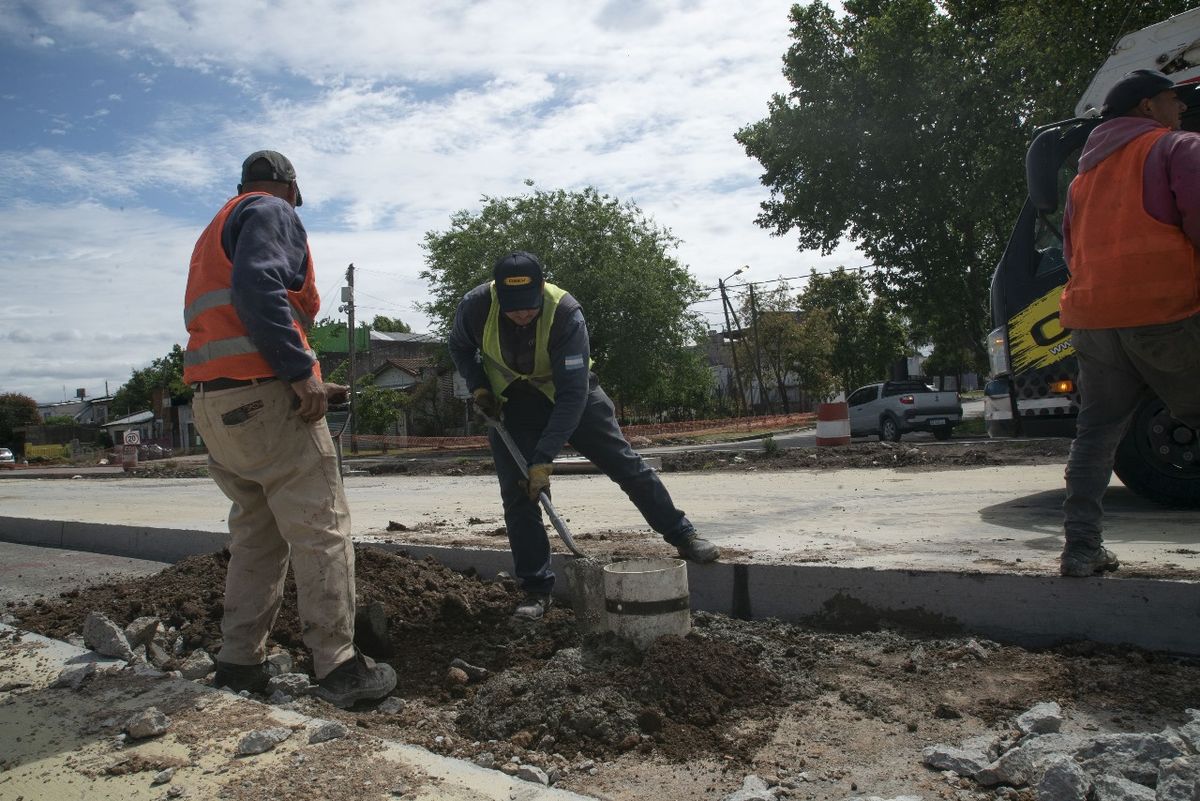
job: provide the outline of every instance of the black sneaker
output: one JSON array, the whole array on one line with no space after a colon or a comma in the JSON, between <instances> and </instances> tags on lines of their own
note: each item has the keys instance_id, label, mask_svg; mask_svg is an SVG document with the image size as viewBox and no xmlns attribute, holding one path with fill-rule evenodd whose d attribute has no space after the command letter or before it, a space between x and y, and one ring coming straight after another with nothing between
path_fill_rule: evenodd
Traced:
<instances>
[{"instance_id":1,"label":"black sneaker","mask_svg":"<svg viewBox=\"0 0 1200 801\"><path fill-rule=\"evenodd\" d=\"M1118 559L1112 552L1100 545L1066 545L1060 559L1060 574L1065 577L1088 577L1119 569L1120 564Z\"/></svg>"},{"instance_id":2,"label":"black sneaker","mask_svg":"<svg viewBox=\"0 0 1200 801\"><path fill-rule=\"evenodd\" d=\"M682 541L674 543L680 557L686 560L701 564L715 561L720 555L719 549L711 542L698 536L693 530Z\"/></svg>"},{"instance_id":3,"label":"black sneaker","mask_svg":"<svg viewBox=\"0 0 1200 801\"><path fill-rule=\"evenodd\" d=\"M547 594L529 592L516 608L513 614L514 618L533 621L540 620L552 604L551 596Z\"/></svg>"},{"instance_id":4,"label":"black sneaker","mask_svg":"<svg viewBox=\"0 0 1200 801\"><path fill-rule=\"evenodd\" d=\"M266 690L269 680L278 673L276 666L268 661L255 665L240 665L218 661L216 663L216 670L213 685L218 688L228 687L235 692L247 691L255 693L262 693Z\"/></svg>"},{"instance_id":5,"label":"black sneaker","mask_svg":"<svg viewBox=\"0 0 1200 801\"><path fill-rule=\"evenodd\" d=\"M384 663L378 663L358 652L355 657L347 660L336 667L327 675L317 682L317 687L313 694L340 708L349 708L359 701L380 699L386 696L395 688L397 680L393 667Z\"/></svg>"}]
</instances>

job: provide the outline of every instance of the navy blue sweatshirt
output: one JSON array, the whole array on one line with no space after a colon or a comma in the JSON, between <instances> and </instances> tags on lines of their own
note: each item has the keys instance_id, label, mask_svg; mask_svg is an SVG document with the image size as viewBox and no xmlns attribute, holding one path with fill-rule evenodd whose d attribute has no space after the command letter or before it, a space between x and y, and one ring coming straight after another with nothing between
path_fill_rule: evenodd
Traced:
<instances>
[{"instance_id":1,"label":"navy blue sweatshirt","mask_svg":"<svg viewBox=\"0 0 1200 801\"><path fill-rule=\"evenodd\" d=\"M587 402L590 386L590 347L586 324L579 303L567 292L559 303L550 329L548 345L556 399L552 402L528 381L517 380L504 393L505 418L519 425L522 419L547 419L529 464L551 463L577 428ZM448 344L453 361L471 391L481 387L491 388L481 361L484 328L491 308L490 283L484 283L467 293L458 306ZM525 326L518 326L501 313L499 327L501 350L505 363L524 374L533 372L537 319Z\"/></svg>"},{"instance_id":2,"label":"navy blue sweatshirt","mask_svg":"<svg viewBox=\"0 0 1200 801\"><path fill-rule=\"evenodd\" d=\"M306 231L294 209L288 202L273 196L253 196L239 203L230 214L222 232L222 246L232 262L232 303L251 340L279 378L289 382L302 380L312 376L314 360L304 348L299 334L293 325L292 310L287 298L287 290L298 291L302 288L309 268Z\"/></svg>"}]
</instances>

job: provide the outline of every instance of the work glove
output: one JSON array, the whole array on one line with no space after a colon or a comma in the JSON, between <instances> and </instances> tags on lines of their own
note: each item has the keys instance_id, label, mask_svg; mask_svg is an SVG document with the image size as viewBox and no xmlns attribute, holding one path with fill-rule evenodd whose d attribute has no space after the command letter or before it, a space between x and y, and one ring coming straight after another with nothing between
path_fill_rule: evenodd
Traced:
<instances>
[{"instance_id":1,"label":"work glove","mask_svg":"<svg viewBox=\"0 0 1200 801\"><path fill-rule=\"evenodd\" d=\"M549 491L550 479L553 466L548 463L532 464L528 470L528 480L524 483L524 487L530 500L534 503L538 502L540 493Z\"/></svg>"},{"instance_id":2,"label":"work glove","mask_svg":"<svg viewBox=\"0 0 1200 801\"><path fill-rule=\"evenodd\" d=\"M474 390L472 395L476 412L481 415L485 415L493 419L498 419L500 414L500 403L490 389L481 387Z\"/></svg>"}]
</instances>

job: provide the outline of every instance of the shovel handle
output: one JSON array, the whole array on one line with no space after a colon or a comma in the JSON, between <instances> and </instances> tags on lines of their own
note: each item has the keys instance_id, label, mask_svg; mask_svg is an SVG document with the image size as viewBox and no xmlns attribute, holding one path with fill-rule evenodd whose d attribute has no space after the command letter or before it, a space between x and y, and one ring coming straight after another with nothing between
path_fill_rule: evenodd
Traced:
<instances>
[{"instance_id":1,"label":"shovel handle","mask_svg":"<svg viewBox=\"0 0 1200 801\"><path fill-rule=\"evenodd\" d=\"M539 494L538 500L550 519L553 526L569 550L577 557L583 559L589 558L583 552L578 549L566 524L558 514L548 494L544 491ZM480 413L487 425L495 430L499 437L505 444L522 475L528 480L528 470L525 458L521 453L515 442L500 420L481 412Z\"/></svg>"}]
</instances>

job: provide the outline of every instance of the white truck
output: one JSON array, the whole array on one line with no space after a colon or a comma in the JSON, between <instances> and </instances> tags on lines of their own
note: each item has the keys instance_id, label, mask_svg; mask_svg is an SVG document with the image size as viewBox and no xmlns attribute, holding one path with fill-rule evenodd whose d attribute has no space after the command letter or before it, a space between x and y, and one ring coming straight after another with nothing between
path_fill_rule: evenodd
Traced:
<instances>
[{"instance_id":1,"label":"white truck","mask_svg":"<svg viewBox=\"0 0 1200 801\"><path fill-rule=\"evenodd\" d=\"M985 387L985 421L990 436L1073 436L1079 407L1078 368L1068 331L1060 326L1058 300L1069 273L1062 252L1061 224L1066 188L1076 172L1079 155L1087 136L1099 122L1099 109L1111 85L1134 68L1159 69L1180 84L1200 83L1200 7L1121 38L1076 105L1076 117L1039 127L1026 155L1027 197L990 287L994 329L988 336L991 379ZM1163 402L1149 392L1140 404L1116 455L1115 471L1124 484L1137 493L1171 506L1200 507L1200 435L1171 418ZM1200 131L1200 92L1180 92L1189 107L1183 118L1183 129Z\"/></svg>"},{"instance_id":2,"label":"white truck","mask_svg":"<svg viewBox=\"0 0 1200 801\"><path fill-rule=\"evenodd\" d=\"M941 391L918 380L889 381L872 384L857 389L847 397L847 402L851 436L877 434L881 441L898 442L904 433L916 431L929 431L939 440L946 440L952 435L953 427L962 421L962 409L960 397L956 391Z\"/></svg>"}]
</instances>

